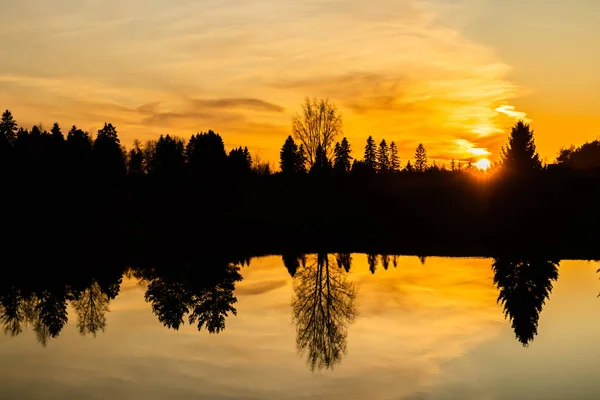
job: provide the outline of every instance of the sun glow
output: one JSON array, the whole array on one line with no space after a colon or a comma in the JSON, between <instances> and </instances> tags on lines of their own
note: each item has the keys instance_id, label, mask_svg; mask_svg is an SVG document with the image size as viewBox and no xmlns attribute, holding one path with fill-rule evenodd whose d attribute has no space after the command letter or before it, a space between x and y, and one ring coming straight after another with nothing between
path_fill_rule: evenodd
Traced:
<instances>
[{"instance_id":1,"label":"sun glow","mask_svg":"<svg viewBox=\"0 0 600 400\"><path fill-rule=\"evenodd\" d=\"M487 159L483 158L485 159L481 159L475 164L478 169L483 171L488 170L491 166L491 162Z\"/></svg>"}]
</instances>

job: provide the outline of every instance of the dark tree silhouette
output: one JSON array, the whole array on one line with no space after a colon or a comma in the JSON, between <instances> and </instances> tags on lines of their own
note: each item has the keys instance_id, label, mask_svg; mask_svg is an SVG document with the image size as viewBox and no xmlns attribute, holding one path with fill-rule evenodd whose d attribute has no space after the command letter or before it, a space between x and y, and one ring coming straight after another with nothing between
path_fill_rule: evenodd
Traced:
<instances>
[{"instance_id":1,"label":"dark tree silhouette","mask_svg":"<svg viewBox=\"0 0 600 400\"><path fill-rule=\"evenodd\" d=\"M4 142L5 144L12 145L16 139L16 135L18 128L17 124L9 110L6 110L2 115L0 122L0 142Z\"/></svg>"},{"instance_id":2,"label":"dark tree silhouette","mask_svg":"<svg viewBox=\"0 0 600 400\"><path fill-rule=\"evenodd\" d=\"M162 273L149 278L150 283L145 296L146 301L151 303L153 311L158 317L159 321L169 328L177 330L183 322L184 316L189 313L189 324L197 324L198 330L206 329L210 333L218 333L225 328L225 320L229 313L237 315L234 305L237 301L234 295L235 283L242 279L237 266L219 259L215 260L201 260L199 264L188 267L180 266L166 270ZM205 261L210 265L202 266Z\"/></svg>"},{"instance_id":3,"label":"dark tree silhouette","mask_svg":"<svg viewBox=\"0 0 600 400\"><path fill-rule=\"evenodd\" d=\"M412 165L411 164L410 160L408 160L406 165L405 170L406 172L410 173L414 172L414 169Z\"/></svg>"},{"instance_id":4,"label":"dark tree silhouette","mask_svg":"<svg viewBox=\"0 0 600 400\"><path fill-rule=\"evenodd\" d=\"M390 160L389 166L391 171L393 172L397 172L399 171L401 166L397 147L394 141L392 141L390 145L390 155L389 162Z\"/></svg>"},{"instance_id":5,"label":"dark tree silhouette","mask_svg":"<svg viewBox=\"0 0 600 400\"><path fill-rule=\"evenodd\" d=\"M77 315L77 326L81 335L91 334L95 337L98 331L104 332L106 325L106 315L109 311L110 296L104 292L98 282L95 281L87 288L71 303Z\"/></svg>"},{"instance_id":6,"label":"dark tree silhouette","mask_svg":"<svg viewBox=\"0 0 600 400\"><path fill-rule=\"evenodd\" d=\"M315 369L332 368L341 361L342 356L346 353L348 324L354 322L356 315L356 290L353 283L347 281L345 273L342 269L331 267L328 254L319 254L311 257L306 265L299 269L294 279L294 296L292 301L293 317L297 335L296 341L298 352L302 355L307 354L307 362L313 372Z\"/></svg>"},{"instance_id":7,"label":"dark tree silhouette","mask_svg":"<svg viewBox=\"0 0 600 400\"><path fill-rule=\"evenodd\" d=\"M105 123L104 127L98 131L98 134L94 142L92 150L95 164L95 170L97 175L108 177L117 177L125 175L126 170L125 161L116 129L111 123Z\"/></svg>"},{"instance_id":8,"label":"dark tree silhouette","mask_svg":"<svg viewBox=\"0 0 600 400\"><path fill-rule=\"evenodd\" d=\"M523 346L527 346L534 338L537 333L539 317L546 300L548 299L553 287L552 283L558 279L558 269L559 261L536 258L520 258L500 257L494 259L492 266L494 273L494 282L499 290L498 301L504 306L505 317L510 320L517 339Z\"/></svg>"},{"instance_id":9,"label":"dark tree silhouette","mask_svg":"<svg viewBox=\"0 0 600 400\"><path fill-rule=\"evenodd\" d=\"M415 160L414 171L417 172L424 172L427 170L428 166L427 154L425 149L422 143L420 143L417 147L415 153Z\"/></svg>"},{"instance_id":10,"label":"dark tree silhouette","mask_svg":"<svg viewBox=\"0 0 600 400\"><path fill-rule=\"evenodd\" d=\"M518 172L525 173L541 169L541 162L537 153L532 130L529 125L524 123L523 121L519 121L512 129L508 144L502 150L501 157L501 161L503 168L510 172Z\"/></svg>"},{"instance_id":11,"label":"dark tree silhouette","mask_svg":"<svg viewBox=\"0 0 600 400\"><path fill-rule=\"evenodd\" d=\"M369 267L369 271L373 274L374 274L377 268L379 257L377 254L367 254L367 259Z\"/></svg>"},{"instance_id":12,"label":"dark tree silhouette","mask_svg":"<svg viewBox=\"0 0 600 400\"><path fill-rule=\"evenodd\" d=\"M225 165L227 161L227 157L223 140L219 134L210 130L205 133L199 133L191 137L186 147L185 152L191 172L197 175L217 175L225 169Z\"/></svg>"},{"instance_id":13,"label":"dark tree silhouette","mask_svg":"<svg viewBox=\"0 0 600 400\"><path fill-rule=\"evenodd\" d=\"M52 128L51 131L51 135L54 141L63 142L64 140L64 136L60 127L58 123L54 123Z\"/></svg>"},{"instance_id":14,"label":"dark tree silhouette","mask_svg":"<svg viewBox=\"0 0 600 400\"><path fill-rule=\"evenodd\" d=\"M294 253L284 253L282 256L282 261L285 266L293 279L297 271L300 266L300 263L304 256L300 254Z\"/></svg>"},{"instance_id":15,"label":"dark tree silhouette","mask_svg":"<svg viewBox=\"0 0 600 400\"><path fill-rule=\"evenodd\" d=\"M334 160L333 167L337 172L344 173L349 173L351 170L351 163L352 159L351 152L351 148L347 138L344 137L340 143L336 143L334 150Z\"/></svg>"},{"instance_id":16,"label":"dark tree silhouette","mask_svg":"<svg viewBox=\"0 0 600 400\"><path fill-rule=\"evenodd\" d=\"M380 255L383 268L385 269L383 270L388 270L390 261L389 256L390 255L385 254L381 254L383 255Z\"/></svg>"},{"instance_id":17,"label":"dark tree silhouette","mask_svg":"<svg viewBox=\"0 0 600 400\"><path fill-rule=\"evenodd\" d=\"M385 139L382 139L379 146L377 154L377 171L380 173L386 173L390 171L390 166L389 149Z\"/></svg>"},{"instance_id":18,"label":"dark tree silhouette","mask_svg":"<svg viewBox=\"0 0 600 400\"><path fill-rule=\"evenodd\" d=\"M154 153L149 166L149 173L161 176L166 176L171 177L176 176L180 176L183 172L185 166L184 151L184 145L183 140L169 135L163 136L161 135L156 144Z\"/></svg>"},{"instance_id":19,"label":"dark tree silhouette","mask_svg":"<svg viewBox=\"0 0 600 400\"><path fill-rule=\"evenodd\" d=\"M335 257L336 257L337 266L340 268L343 268L346 272L350 272L351 267L352 259L351 253L337 253Z\"/></svg>"},{"instance_id":20,"label":"dark tree silhouette","mask_svg":"<svg viewBox=\"0 0 600 400\"><path fill-rule=\"evenodd\" d=\"M129 174L135 175L139 175L145 173L144 162L144 154L140 146L139 140L135 140L133 144L133 148L129 151L128 155L127 164L128 168L127 169Z\"/></svg>"},{"instance_id":21,"label":"dark tree silhouette","mask_svg":"<svg viewBox=\"0 0 600 400\"><path fill-rule=\"evenodd\" d=\"M336 140L342 133L342 119L335 105L326 99L322 100L313 99L312 101L307 97L302 107L302 112L294 116L292 120L292 136L302 144L306 153L307 162L310 169L317 161L317 151L320 147L327 159L330 160L332 156L334 144Z\"/></svg>"},{"instance_id":22,"label":"dark tree silhouette","mask_svg":"<svg viewBox=\"0 0 600 400\"><path fill-rule=\"evenodd\" d=\"M332 168L331 162L330 162L324 149L318 146L316 153L315 160L310 169L310 173L314 175L319 175L324 174L331 170Z\"/></svg>"},{"instance_id":23,"label":"dark tree silhouette","mask_svg":"<svg viewBox=\"0 0 600 400\"><path fill-rule=\"evenodd\" d=\"M368 136L366 144L364 154L364 162L369 169L373 172L377 170L377 151L375 142L372 136Z\"/></svg>"},{"instance_id":24,"label":"dark tree silhouette","mask_svg":"<svg viewBox=\"0 0 600 400\"><path fill-rule=\"evenodd\" d=\"M66 148L69 170L73 175L84 175L90 172L92 151L92 143L88 133L74 126L73 126L67 135Z\"/></svg>"},{"instance_id":25,"label":"dark tree silhouette","mask_svg":"<svg viewBox=\"0 0 600 400\"><path fill-rule=\"evenodd\" d=\"M561 149L556 161L558 165L564 166L576 170L583 170L596 168L600 167L600 141L594 139L594 141L586 143L579 147L572 146L568 148Z\"/></svg>"},{"instance_id":26,"label":"dark tree silhouette","mask_svg":"<svg viewBox=\"0 0 600 400\"><path fill-rule=\"evenodd\" d=\"M228 169L231 174L235 176L242 176L250 174L252 169L252 165L253 161L250 153L247 147L242 148L241 146L231 150L228 156Z\"/></svg>"},{"instance_id":27,"label":"dark tree silhouette","mask_svg":"<svg viewBox=\"0 0 600 400\"><path fill-rule=\"evenodd\" d=\"M288 136L280 152L280 168L282 173L287 175L292 174L306 173L305 159L303 153L303 147L298 147L292 137L293 136Z\"/></svg>"},{"instance_id":28,"label":"dark tree silhouette","mask_svg":"<svg viewBox=\"0 0 600 400\"><path fill-rule=\"evenodd\" d=\"M351 170L351 174L360 176L361 175L367 175L372 172L372 171L363 160L354 160Z\"/></svg>"}]
</instances>

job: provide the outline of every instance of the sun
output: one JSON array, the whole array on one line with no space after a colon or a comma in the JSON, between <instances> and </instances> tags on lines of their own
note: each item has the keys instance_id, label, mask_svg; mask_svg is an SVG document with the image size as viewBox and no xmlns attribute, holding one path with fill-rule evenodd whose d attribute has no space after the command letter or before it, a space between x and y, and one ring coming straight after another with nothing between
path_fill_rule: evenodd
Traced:
<instances>
[{"instance_id":1,"label":"sun","mask_svg":"<svg viewBox=\"0 0 600 400\"><path fill-rule=\"evenodd\" d=\"M483 158L485 159L481 159L475 163L475 165L479 170L483 171L488 170L491 166L491 162L487 159Z\"/></svg>"}]
</instances>

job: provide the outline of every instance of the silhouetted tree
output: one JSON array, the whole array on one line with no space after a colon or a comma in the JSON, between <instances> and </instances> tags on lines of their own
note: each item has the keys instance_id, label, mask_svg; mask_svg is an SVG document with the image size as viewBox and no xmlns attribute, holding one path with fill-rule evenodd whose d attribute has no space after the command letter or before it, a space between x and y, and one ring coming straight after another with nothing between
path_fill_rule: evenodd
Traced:
<instances>
[{"instance_id":1,"label":"silhouetted tree","mask_svg":"<svg viewBox=\"0 0 600 400\"><path fill-rule=\"evenodd\" d=\"M386 139L382 139L379 146L377 154L377 171L380 173L387 173L390 169L389 149L385 140Z\"/></svg>"},{"instance_id":2,"label":"silhouetted tree","mask_svg":"<svg viewBox=\"0 0 600 400\"><path fill-rule=\"evenodd\" d=\"M99 130L93 145L92 151L95 163L96 173L103 176L115 177L125 175L126 167L124 158L116 128L110 123L105 123L104 127Z\"/></svg>"},{"instance_id":3,"label":"silhouetted tree","mask_svg":"<svg viewBox=\"0 0 600 400\"><path fill-rule=\"evenodd\" d=\"M426 151L422 143L420 143L417 147L415 153L415 161L414 170L417 172L422 172L426 171L428 166L427 155Z\"/></svg>"},{"instance_id":4,"label":"silhouetted tree","mask_svg":"<svg viewBox=\"0 0 600 400\"><path fill-rule=\"evenodd\" d=\"M369 267L369 271L373 274L374 274L377 268L378 261L379 257L377 254L367 254L367 260Z\"/></svg>"},{"instance_id":5,"label":"silhouetted tree","mask_svg":"<svg viewBox=\"0 0 600 400\"><path fill-rule=\"evenodd\" d=\"M293 117L292 122L292 136L302 144L305 150L308 164L311 168L317 161L317 151L320 147L329 162L331 158L335 141L342 133L342 119L335 105L326 99L317 101L317 99L310 100L307 96L302 107L302 112Z\"/></svg>"},{"instance_id":6,"label":"silhouetted tree","mask_svg":"<svg viewBox=\"0 0 600 400\"><path fill-rule=\"evenodd\" d=\"M389 260L389 255L385 254L381 254L383 255L380 255L382 263L384 270L388 270L389 266L390 258Z\"/></svg>"},{"instance_id":7,"label":"silhouetted tree","mask_svg":"<svg viewBox=\"0 0 600 400\"><path fill-rule=\"evenodd\" d=\"M285 267L286 267L292 278L294 277L297 271L300 266L300 263L303 256L298 254L292 253L284 253L282 256L282 260Z\"/></svg>"},{"instance_id":8,"label":"silhouetted tree","mask_svg":"<svg viewBox=\"0 0 600 400\"><path fill-rule=\"evenodd\" d=\"M409 173L415 172L414 171L414 170L411 164L410 160L408 161L407 162L407 166L406 164L405 171Z\"/></svg>"},{"instance_id":9,"label":"silhouetted tree","mask_svg":"<svg viewBox=\"0 0 600 400\"><path fill-rule=\"evenodd\" d=\"M390 168L392 172L397 172L399 171L401 166L397 147L394 141L392 141L390 145Z\"/></svg>"},{"instance_id":10,"label":"silhouetted tree","mask_svg":"<svg viewBox=\"0 0 600 400\"><path fill-rule=\"evenodd\" d=\"M351 172L351 174L360 176L361 175L367 175L373 171L368 167L364 161L355 159L352 165Z\"/></svg>"},{"instance_id":11,"label":"silhouetted tree","mask_svg":"<svg viewBox=\"0 0 600 400\"><path fill-rule=\"evenodd\" d=\"M304 155L302 154L303 150L302 146L299 148L296 144L291 135L286 140L280 152L280 168L282 173L287 175L305 173L306 171Z\"/></svg>"},{"instance_id":12,"label":"silhouetted tree","mask_svg":"<svg viewBox=\"0 0 600 400\"><path fill-rule=\"evenodd\" d=\"M17 124L9 110L6 110L2 115L0 122L0 142L3 142L9 145L12 145L16 138L16 135L18 128Z\"/></svg>"},{"instance_id":13,"label":"silhouetted tree","mask_svg":"<svg viewBox=\"0 0 600 400\"><path fill-rule=\"evenodd\" d=\"M499 290L498 301L504 306L505 317L510 320L517 339L523 346L527 346L537 333L537 329L539 318L542 308L549 296L553 287L552 282L558 280L558 269L559 261L534 258L519 258L502 257L494 259L492 266L494 273L494 282Z\"/></svg>"},{"instance_id":14,"label":"silhouetted tree","mask_svg":"<svg viewBox=\"0 0 600 400\"><path fill-rule=\"evenodd\" d=\"M344 137L340 143L336 143L334 150L334 159L333 168L337 171L341 173L349 173L351 170L351 164L352 158L350 145L347 139Z\"/></svg>"},{"instance_id":15,"label":"silhouetted tree","mask_svg":"<svg viewBox=\"0 0 600 400\"><path fill-rule=\"evenodd\" d=\"M568 148L561 149L558 157L557 158L557 164L573 169L582 170L596 168L600 167L600 141L594 139L594 141L586 143L579 147L572 146Z\"/></svg>"},{"instance_id":16,"label":"silhouetted tree","mask_svg":"<svg viewBox=\"0 0 600 400\"><path fill-rule=\"evenodd\" d=\"M178 176L182 174L185 165L184 150L184 144L182 140L171 136L167 134L166 136L161 135L156 144L154 153L149 165L149 173L152 174L164 176Z\"/></svg>"},{"instance_id":17,"label":"silhouetted tree","mask_svg":"<svg viewBox=\"0 0 600 400\"><path fill-rule=\"evenodd\" d=\"M502 167L511 172L520 172L524 173L541 169L541 162L537 153L532 130L529 125L524 123L523 121L519 121L512 129L508 144L502 149L501 156Z\"/></svg>"},{"instance_id":18,"label":"silhouetted tree","mask_svg":"<svg viewBox=\"0 0 600 400\"><path fill-rule=\"evenodd\" d=\"M456 159L452 158L450 166L450 170L453 172L456 171L456 165L455 160Z\"/></svg>"},{"instance_id":19,"label":"silhouetted tree","mask_svg":"<svg viewBox=\"0 0 600 400\"><path fill-rule=\"evenodd\" d=\"M135 174L139 175L144 173L144 155L142 149L141 149L139 140L135 139L133 144L133 148L129 151L128 156L127 162L128 168L128 174Z\"/></svg>"},{"instance_id":20,"label":"silhouetted tree","mask_svg":"<svg viewBox=\"0 0 600 400\"><path fill-rule=\"evenodd\" d=\"M349 272L351 268L352 258L351 253L337 253L336 256L336 260L338 267L338 268L342 268L347 272Z\"/></svg>"},{"instance_id":21,"label":"silhouetted tree","mask_svg":"<svg viewBox=\"0 0 600 400\"><path fill-rule=\"evenodd\" d=\"M60 127L58 123L54 123L52 128L51 131L51 135L54 140L57 141L61 142L64 141L64 136Z\"/></svg>"},{"instance_id":22,"label":"silhouetted tree","mask_svg":"<svg viewBox=\"0 0 600 400\"><path fill-rule=\"evenodd\" d=\"M106 314L109 310L110 298L102 289L98 282L93 281L92 284L81 293L78 298L72 301L72 305L77 315L77 326L81 335L91 334L95 337L98 331L104 332L106 325Z\"/></svg>"},{"instance_id":23,"label":"silhouetted tree","mask_svg":"<svg viewBox=\"0 0 600 400\"><path fill-rule=\"evenodd\" d=\"M346 280L345 272L339 268L331 268L328 254L319 254L312 257L306 265L299 269L294 279L294 296L292 301L293 317L297 335L296 339L298 352L302 355L307 353L307 362L312 370L326 368L332 368L341 361L342 356L346 353L348 325L355 320L356 312L355 300L356 296L356 290L353 283Z\"/></svg>"},{"instance_id":24,"label":"silhouetted tree","mask_svg":"<svg viewBox=\"0 0 600 400\"><path fill-rule=\"evenodd\" d=\"M364 154L364 162L367 167L373 172L377 170L377 156L376 145L374 140L372 136L368 136L366 144Z\"/></svg>"},{"instance_id":25,"label":"silhouetted tree","mask_svg":"<svg viewBox=\"0 0 600 400\"><path fill-rule=\"evenodd\" d=\"M318 146L317 150L315 160L310 170L310 174L323 174L328 172L332 168L331 163L328 158L324 149Z\"/></svg>"},{"instance_id":26,"label":"silhouetted tree","mask_svg":"<svg viewBox=\"0 0 600 400\"><path fill-rule=\"evenodd\" d=\"M241 146L231 150L228 156L229 171L235 176L241 176L250 174L252 169L252 165L253 161L250 153L247 147L242 148Z\"/></svg>"},{"instance_id":27,"label":"silhouetted tree","mask_svg":"<svg viewBox=\"0 0 600 400\"><path fill-rule=\"evenodd\" d=\"M195 175L218 175L224 171L227 160L224 143L220 135L210 130L204 134L202 132L192 136L186 146L185 152L190 168Z\"/></svg>"}]
</instances>

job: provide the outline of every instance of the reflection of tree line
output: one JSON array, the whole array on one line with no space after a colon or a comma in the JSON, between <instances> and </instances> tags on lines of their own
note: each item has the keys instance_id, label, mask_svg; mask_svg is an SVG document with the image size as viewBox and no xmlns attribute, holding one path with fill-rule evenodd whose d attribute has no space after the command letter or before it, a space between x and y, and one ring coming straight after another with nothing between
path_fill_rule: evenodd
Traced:
<instances>
[{"instance_id":1,"label":"reflection of tree line","mask_svg":"<svg viewBox=\"0 0 600 400\"><path fill-rule=\"evenodd\" d=\"M350 253L320 254L315 255L287 254L282 255L283 262L294 280L294 293L292 305L298 352L306 355L310 369L333 368L346 352L347 330L356 317L356 287L346 277L351 268L352 258ZM67 321L67 303L71 304L77 319L77 327L81 335L93 335L105 329L109 304L119 293L123 269L107 269L96 275L83 273L60 276L46 276L35 279L5 279L0 285L0 325L5 333L15 336L21 333L28 325L32 327L40 343L46 345L48 338L57 338ZM129 274L147 285L145 297L159 321L168 328L177 330L185 321L211 333L218 333L225 329L227 316L236 314L235 284L242 280L239 267L249 265L250 259L231 260L220 257L199 257L195 259L175 263L166 262L161 265L143 265L129 270ZM493 261L494 282L499 292L498 300L511 323L517 340L525 346L536 336L540 314L557 278L559 261L536 258L497 257ZM397 255L367 254L368 268L373 273L381 266L384 270L399 264Z\"/></svg>"}]
</instances>

